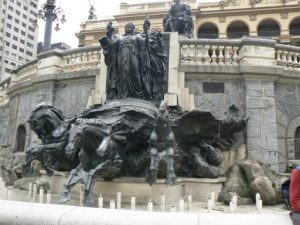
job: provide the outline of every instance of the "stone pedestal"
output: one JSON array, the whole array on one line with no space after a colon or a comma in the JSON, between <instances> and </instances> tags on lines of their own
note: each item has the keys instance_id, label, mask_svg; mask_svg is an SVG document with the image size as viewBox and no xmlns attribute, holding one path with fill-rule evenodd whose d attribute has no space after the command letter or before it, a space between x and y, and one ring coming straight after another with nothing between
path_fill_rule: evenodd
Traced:
<instances>
[{"instance_id":1,"label":"stone pedestal","mask_svg":"<svg viewBox=\"0 0 300 225\"><path fill-rule=\"evenodd\" d=\"M100 178L96 178L96 182L93 191L96 195L102 194L104 201L108 202L112 199L116 201L118 191L122 193L122 202L130 204L131 196L135 195L137 204L145 204L151 199L154 204L160 204L161 193L164 193L166 197L166 203L173 203L177 204L181 196L186 196L191 194L194 202L206 202L209 197L211 192L215 192L217 197L221 189L223 184L227 179L223 177L217 179L197 178L177 178L177 185L173 186L169 186L165 184L163 179L158 179L156 183L152 186L144 182L144 178L139 178L123 177L114 179L114 181L105 181ZM43 175L42 175L50 184L51 194L60 194L68 174L64 172L56 173L50 177L46 176L44 171L41 171ZM78 196L81 184L78 184L73 187L71 194Z\"/></svg>"}]
</instances>

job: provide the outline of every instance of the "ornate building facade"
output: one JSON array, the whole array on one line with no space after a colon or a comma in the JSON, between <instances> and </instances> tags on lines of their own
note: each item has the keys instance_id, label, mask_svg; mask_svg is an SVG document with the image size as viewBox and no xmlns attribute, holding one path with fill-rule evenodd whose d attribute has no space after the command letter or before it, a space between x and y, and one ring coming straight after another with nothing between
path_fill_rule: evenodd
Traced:
<instances>
[{"instance_id":1,"label":"ornate building facade","mask_svg":"<svg viewBox=\"0 0 300 225\"><path fill-rule=\"evenodd\" d=\"M293 0L262 0L258 1L252 0L228 0L211 3L201 3L197 4L195 0L188 0L185 2L191 6L194 19L194 37L214 39L214 38L229 39L236 39L245 36L269 38L277 40L283 43L291 43L299 45L300 39L300 18L298 13L300 9L299 1ZM124 27L127 22L132 22L136 25L137 31L142 31L142 26L145 15L149 16L152 22L152 29L157 29L162 30L162 21L173 1L168 1L164 2L157 2L134 4L120 3L120 14L103 20L99 20L87 21L81 24L80 30L76 35L79 40L79 46L84 46L97 45L100 37L105 35L106 24L111 20L120 33L124 33Z\"/></svg>"}]
</instances>

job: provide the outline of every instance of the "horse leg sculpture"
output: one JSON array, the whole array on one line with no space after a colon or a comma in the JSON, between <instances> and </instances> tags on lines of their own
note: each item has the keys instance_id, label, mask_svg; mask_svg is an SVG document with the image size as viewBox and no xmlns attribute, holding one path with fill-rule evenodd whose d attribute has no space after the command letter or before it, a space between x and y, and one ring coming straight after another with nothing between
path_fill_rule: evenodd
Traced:
<instances>
[{"instance_id":1,"label":"horse leg sculpture","mask_svg":"<svg viewBox=\"0 0 300 225\"><path fill-rule=\"evenodd\" d=\"M167 160L167 170L168 168L167 174L166 183L170 185L175 185L176 183L176 176L174 170L173 162L174 154L174 148L172 147L168 147L167 152L167 156L166 154Z\"/></svg>"},{"instance_id":2,"label":"horse leg sculpture","mask_svg":"<svg viewBox=\"0 0 300 225\"><path fill-rule=\"evenodd\" d=\"M69 176L66 181L64 185L60 200L60 203L65 203L69 201L70 199L70 191L73 186L80 181L81 178L78 176L78 172L83 169L81 163L79 166L71 171Z\"/></svg>"},{"instance_id":3,"label":"horse leg sculpture","mask_svg":"<svg viewBox=\"0 0 300 225\"><path fill-rule=\"evenodd\" d=\"M150 166L149 173L146 178L146 181L151 185L156 182L157 177L157 173L160 160L159 153L158 155L158 150L155 148L151 148L150 152L151 156L151 161Z\"/></svg>"}]
</instances>

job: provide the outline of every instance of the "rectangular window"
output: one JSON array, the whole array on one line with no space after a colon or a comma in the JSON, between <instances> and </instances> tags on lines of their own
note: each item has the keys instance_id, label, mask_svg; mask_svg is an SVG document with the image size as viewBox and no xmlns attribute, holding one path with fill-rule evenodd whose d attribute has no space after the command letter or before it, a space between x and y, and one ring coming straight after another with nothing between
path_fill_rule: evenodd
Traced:
<instances>
[{"instance_id":1,"label":"rectangular window","mask_svg":"<svg viewBox=\"0 0 300 225\"><path fill-rule=\"evenodd\" d=\"M13 62L11 62L12 67L13 66L15 66L17 65Z\"/></svg>"},{"instance_id":2,"label":"rectangular window","mask_svg":"<svg viewBox=\"0 0 300 225\"><path fill-rule=\"evenodd\" d=\"M28 51L26 51L26 54L30 56L33 56L32 52Z\"/></svg>"},{"instance_id":3,"label":"rectangular window","mask_svg":"<svg viewBox=\"0 0 300 225\"><path fill-rule=\"evenodd\" d=\"M37 4L31 1L30 5L35 8L37 8Z\"/></svg>"},{"instance_id":4,"label":"rectangular window","mask_svg":"<svg viewBox=\"0 0 300 225\"><path fill-rule=\"evenodd\" d=\"M13 11L13 7L12 6L8 6L8 9L11 11Z\"/></svg>"},{"instance_id":5,"label":"rectangular window","mask_svg":"<svg viewBox=\"0 0 300 225\"><path fill-rule=\"evenodd\" d=\"M19 32L19 29L16 27L14 27L14 31L17 32Z\"/></svg>"},{"instance_id":6,"label":"rectangular window","mask_svg":"<svg viewBox=\"0 0 300 225\"><path fill-rule=\"evenodd\" d=\"M24 49L23 48L19 48L19 51L23 53L24 53Z\"/></svg>"},{"instance_id":7,"label":"rectangular window","mask_svg":"<svg viewBox=\"0 0 300 225\"><path fill-rule=\"evenodd\" d=\"M27 34L25 32L21 30L21 34L24 36Z\"/></svg>"},{"instance_id":8,"label":"rectangular window","mask_svg":"<svg viewBox=\"0 0 300 225\"><path fill-rule=\"evenodd\" d=\"M17 2L17 4L20 8L21 7L21 3L19 2Z\"/></svg>"},{"instance_id":9,"label":"rectangular window","mask_svg":"<svg viewBox=\"0 0 300 225\"><path fill-rule=\"evenodd\" d=\"M27 19L27 15L23 14L22 17L25 19Z\"/></svg>"},{"instance_id":10,"label":"rectangular window","mask_svg":"<svg viewBox=\"0 0 300 225\"><path fill-rule=\"evenodd\" d=\"M6 41L6 46L10 47L10 43Z\"/></svg>"},{"instance_id":11,"label":"rectangular window","mask_svg":"<svg viewBox=\"0 0 300 225\"><path fill-rule=\"evenodd\" d=\"M6 37L11 37L11 34L7 32L6 33Z\"/></svg>"},{"instance_id":12,"label":"rectangular window","mask_svg":"<svg viewBox=\"0 0 300 225\"><path fill-rule=\"evenodd\" d=\"M13 35L13 40L18 41L18 37L14 36Z\"/></svg>"},{"instance_id":13,"label":"rectangular window","mask_svg":"<svg viewBox=\"0 0 300 225\"><path fill-rule=\"evenodd\" d=\"M19 61L23 61L23 57L19 56L18 57Z\"/></svg>"},{"instance_id":14,"label":"rectangular window","mask_svg":"<svg viewBox=\"0 0 300 225\"><path fill-rule=\"evenodd\" d=\"M19 24L20 22L20 20L15 18L14 22L15 20L15 23Z\"/></svg>"},{"instance_id":15,"label":"rectangular window","mask_svg":"<svg viewBox=\"0 0 300 225\"><path fill-rule=\"evenodd\" d=\"M28 42L27 41L27 46L31 48L33 48L33 44Z\"/></svg>"},{"instance_id":16,"label":"rectangular window","mask_svg":"<svg viewBox=\"0 0 300 225\"><path fill-rule=\"evenodd\" d=\"M10 0L10 2L14 3L14 0Z\"/></svg>"},{"instance_id":17,"label":"rectangular window","mask_svg":"<svg viewBox=\"0 0 300 225\"><path fill-rule=\"evenodd\" d=\"M11 73L11 69L7 68L5 68L5 72L10 73Z\"/></svg>"},{"instance_id":18,"label":"rectangular window","mask_svg":"<svg viewBox=\"0 0 300 225\"><path fill-rule=\"evenodd\" d=\"M17 46L13 44L12 47L13 49L17 50Z\"/></svg>"},{"instance_id":19,"label":"rectangular window","mask_svg":"<svg viewBox=\"0 0 300 225\"><path fill-rule=\"evenodd\" d=\"M12 28L12 25L8 23L5 25L9 28Z\"/></svg>"},{"instance_id":20,"label":"rectangular window","mask_svg":"<svg viewBox=\"0 0 300 225\"><path fill-rule=\"evenodd\" d=\"M28 33L27 37L32 40L34 40L34 36L29 34Z\"/></svg>"},{"instance_id":21,"label":"rectangular window","mask_svg":"<svg viewBox=\"0 0 300 225\"><path fill-rule=\"evenodd\" d=\"M25 41L22 39L20 39L20 43L25 44Z\"/></svg>"},{"instance_id":22,"label":"rectangular window","mask_svg":"<svg viewBox=\"0 0 300 225\"><path fill-rule=\"evenodd\" d=\"M28 29L33 32L36 30L32 27L30 26L29 26L28 25Z\"/></svg>"},{"instance_id":23,"label":"rectangular window","mask_svg":"<svg viewBox=\"0 0 300 225\"><path fill-rule=\"evenodd\" d=\"M17 15L21 15L20 11L19 10L15 10L15 11Z\"/></svg>"},{"instance_id":24,"label":"rectangular window","mask_svg":"<svg viewBox=\"0 0 300 225\"><path fill-rule=\"evenodd\" d=\"M30 14L34 16L36 16L36 13L32 10L30 10Z\"/></svg>"},{"instance_id":25,"label":"rectangular window","mask_svg":"<svg viewBox=\"0 0 300 225\"><path fill-rule=\"evenodd\" d=\"M8 15L8 19L12 20L12 16L10 15ZM5 14L5 11L4 12Z\"/></svg>"},{"instance_id":26,"label":"rectangular window","mask_svg":"<svg viewBox=\"0 0 300 225\"><path fill-rule=\"evenodd\" d=\"M27 27L26 23L22 22L22 27L26 28Z\"/></svg>"},{"instance_id":27,"label":"rectangular window","mask_svg":"<svg viewBox=\"0 0 300 225\"><path fill-rule=\"evenodd\" d=\"M23 6L23 9L26 11L28 11L28 7L27 6Z\"/></svg>"}]
</instances>

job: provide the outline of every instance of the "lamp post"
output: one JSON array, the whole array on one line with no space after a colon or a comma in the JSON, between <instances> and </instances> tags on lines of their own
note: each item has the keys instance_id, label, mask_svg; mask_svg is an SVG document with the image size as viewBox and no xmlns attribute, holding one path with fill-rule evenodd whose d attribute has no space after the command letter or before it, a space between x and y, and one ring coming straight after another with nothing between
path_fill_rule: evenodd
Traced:
<instances>
[{"instance_id":1,"label":"lamp post","mask_svg":"<svg viewBox=\"0 0 300 225\"><path fill-rule=\"evenodd\" d=\"M62 23L66 22L65 15L63 11L60 7L56 7L55 2L55 0L47 0L45 4L43 4L37 15L38 19L42 19L46 22L45 27L44 40L43 47L43 51L45 51L51 48L51 47L52 25L53 21L59 21ZM60 30L59 25L59 23L57 23L55 28L56 32Z\"/></svg>"}]
</instances>

